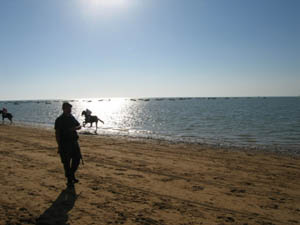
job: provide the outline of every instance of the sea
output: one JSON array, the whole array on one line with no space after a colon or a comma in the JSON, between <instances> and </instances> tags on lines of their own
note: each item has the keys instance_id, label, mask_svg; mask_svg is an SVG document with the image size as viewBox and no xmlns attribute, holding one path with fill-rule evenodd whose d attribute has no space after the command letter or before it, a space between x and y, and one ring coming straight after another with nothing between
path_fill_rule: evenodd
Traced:
<instances>
[{"instance_id":1,"label":"sea","mask_svg":"<svg viewBox=\"0 0 300 225\"><path fill-rule=\"evenodd\" d=\"M62 112L61 108L63 101L68 101L73 105L72 112L76 119L82 124L84 118L81 111L88 109L92 111L92 115L98 116L104 123L98 123L97 134L95 124L91 127L87 126L80 131L83 134L111 135L113 136L151 139L203 144L227 148L240 148L279 152L300 155L300 97L224 97L216 98L209 98L95 98L89 99L10 101L0 101L0 107L6 107L13 116L14 123L48 128L53 129L55 120ZM5 123L9 123L6 119Z\"/></svg>"}]
</instances>

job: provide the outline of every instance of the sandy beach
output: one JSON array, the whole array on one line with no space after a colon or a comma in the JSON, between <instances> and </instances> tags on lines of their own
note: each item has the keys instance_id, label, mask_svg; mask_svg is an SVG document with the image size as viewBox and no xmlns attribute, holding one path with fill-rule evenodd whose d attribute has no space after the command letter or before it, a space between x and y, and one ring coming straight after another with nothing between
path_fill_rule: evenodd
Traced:
<instances>
[{"instance_id":1,"label":"sandy beach","mask_svg":"<svg viewBox=\"0 0 300 225\"><path fill-rule=\"evenodd\" d=\"M0 182L0 224L13 225L22 224L72 224L76 225L105 224L138 224L143 225L168 224L172 225L179 224L186 225L199 224L212 225L216 224L269 225L277 225L300 224L300 161L299 157L267 153L219 149L195 144L176 144L163 141L145 140L89 135L80 135L80 144L85 164L81 165L77 173L80 183L75 185L75 190L66 190L66 183L58 154L53 130L4 124L0 126L0 173L2 178Z\"/></svg>"}]
</instances>

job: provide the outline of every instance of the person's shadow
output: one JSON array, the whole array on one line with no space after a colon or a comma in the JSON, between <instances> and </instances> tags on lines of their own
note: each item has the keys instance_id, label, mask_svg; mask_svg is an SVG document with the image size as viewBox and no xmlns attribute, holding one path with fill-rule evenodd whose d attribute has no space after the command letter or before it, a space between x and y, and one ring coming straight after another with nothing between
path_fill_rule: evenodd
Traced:
<instances>
[{"instance_id":1,"label":"person's shadow","mask_svg":"<svg viewBox=\"0 0 300 225\"><path fill-rule=\"evenodd\" d=\"M75 188L68 188L64 190L63 190L57 198L49 208L45 210L45 212L36 220L36 224L39 225L53 225L51 224L67 225L68 217L68 213L74 206L77 197L76 193Z\"/></svg>"}]
</instances>

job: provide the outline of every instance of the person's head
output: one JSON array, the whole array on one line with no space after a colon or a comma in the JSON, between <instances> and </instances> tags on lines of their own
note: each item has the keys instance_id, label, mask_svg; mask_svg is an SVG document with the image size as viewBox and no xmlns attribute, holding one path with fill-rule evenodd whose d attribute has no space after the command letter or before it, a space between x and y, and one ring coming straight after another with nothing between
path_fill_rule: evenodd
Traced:
<instances>
[{"instance_id":1,"label":"person's head","mask_svg":"<svg viewBox=\"0 0 300 225\"><path fill-rule=\"evenodd\" d=\"M64 102L62 106L63 113L66 114L70 114L71 113L72 105L70 103L66 102Z\"/></svg>"}]
</instances>

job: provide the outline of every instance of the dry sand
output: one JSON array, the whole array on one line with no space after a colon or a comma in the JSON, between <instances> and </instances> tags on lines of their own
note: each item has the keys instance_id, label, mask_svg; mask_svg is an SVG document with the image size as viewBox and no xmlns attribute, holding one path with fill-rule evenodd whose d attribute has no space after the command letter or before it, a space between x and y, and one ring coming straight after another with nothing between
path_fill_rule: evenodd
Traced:
<instances>
[{"instance_id":1,"label":"dry sand","mask_svg":"<svg viewBox=\"0 0 300 225\"><path fill-rule=\"evenodd\" d=\"M208 225L221 224L245 224L275 225L300 224L300 159L296 157L265 153L219 149L213 149L206 146L187 144L173 144L161 141L135 140L87 135L80 135L80 143L85 162L76 173L81 182L75 186L75 190L66 190L63 168L59 159L53 130L7 125L0 125L0 172L1 176L0 185L1 196L0 201L0 224L72 224L76 225L105 224L171 224L204 224Z\"/></svg>"}]
</instances>

